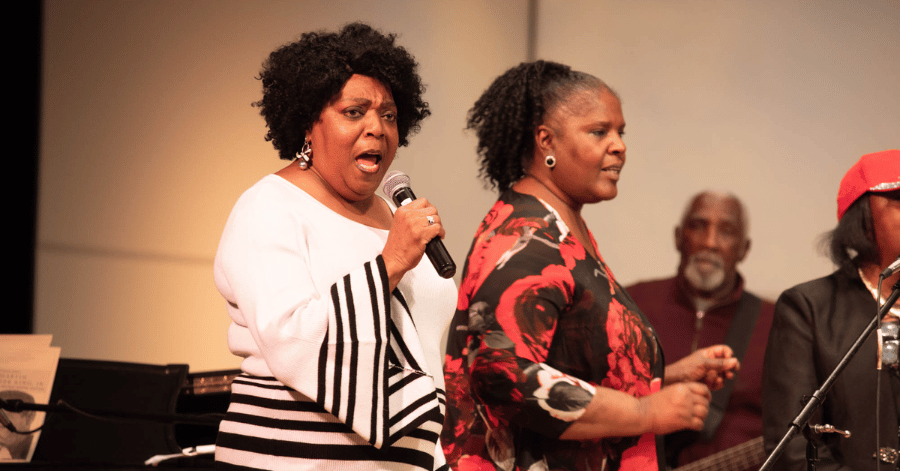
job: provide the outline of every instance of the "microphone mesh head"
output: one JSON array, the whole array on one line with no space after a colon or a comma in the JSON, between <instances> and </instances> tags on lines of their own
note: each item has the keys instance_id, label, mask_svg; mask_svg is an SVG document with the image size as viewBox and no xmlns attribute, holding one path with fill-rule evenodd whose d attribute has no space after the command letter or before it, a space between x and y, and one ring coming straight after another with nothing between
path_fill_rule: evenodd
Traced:
<instances>
[{"instance_id":1,"label":"microphone mesh head","mask_svg":"<svg viewBox=\"0 0 900 471\"><path fill-rule=\"evenodd\" d=\"M389 197L393 199L394 193L397 190L401 188L409 188L410 179L406 174L398 170L393 170L386 174L383 183L383 192Z\"/></svg>"}]
</instances>

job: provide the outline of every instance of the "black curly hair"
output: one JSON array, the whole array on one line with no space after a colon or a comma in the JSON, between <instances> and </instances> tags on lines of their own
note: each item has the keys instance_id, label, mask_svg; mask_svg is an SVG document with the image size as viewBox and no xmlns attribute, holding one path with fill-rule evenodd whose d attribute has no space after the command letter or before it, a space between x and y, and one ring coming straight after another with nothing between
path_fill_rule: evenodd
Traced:
<instances>
[{"instance_id":1,"label":"black curly hair","mask_svg":"<svg viewBox=\"0 0 900 471\"><path fill-rule=\"evenodd\" d=\"M281 159L292 160L302 148L306 134L319 118L322 110L339 92L353 74L365 75L379 80L389 89L397 106L397 123L400 146L407 146L410 133L418 132L422 120L431 114L428 105L423 99L424 87L417 71L417 64L411 54L402 47L394 44L396 34L383 34L365 23L349 23L336 33L321 31L303 33L299 40L285 45L272 52L264 63L258 78L263 83L263 98L252 105L259 107L269 129L265 137L278 151Z\"/></svg>"},{"instance_id":2,"label":"black curly hair","mask_svg":"<svg viewBox=\"0 0 900 471\"><path fill-rule=\"evenodd\" d=\"M545 115L567 101L573 93L600 88L608 91L618 98L618 94L597 77L586 73L572 70L569 66L549 61L524 62L508 70L494 81L468 112L467 129L475 130L478 140L477 151L480 158L480 176L491 186L503 192L524 175L524 165L533 157L535 128L544 122Z\"/></svg>"}]
</instances>

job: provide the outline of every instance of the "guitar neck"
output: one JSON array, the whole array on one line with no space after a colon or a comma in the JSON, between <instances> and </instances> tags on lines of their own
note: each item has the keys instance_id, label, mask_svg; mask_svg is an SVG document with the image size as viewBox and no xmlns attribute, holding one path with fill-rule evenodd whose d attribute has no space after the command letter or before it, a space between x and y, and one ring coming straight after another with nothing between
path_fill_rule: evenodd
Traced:
<instances>
[{"instance_id":1,"label":"guitar neck","mask_svg":"<svg viewBox=\"0 0 900 471\"><path fill-rule=\"evenodd\" d=\"M756 467L760 465L765 461L766 455L764 450L762 437L758 437L735 446L677 468L675 471L742 471L752 467Z\"/></svg>"}]
</instances>

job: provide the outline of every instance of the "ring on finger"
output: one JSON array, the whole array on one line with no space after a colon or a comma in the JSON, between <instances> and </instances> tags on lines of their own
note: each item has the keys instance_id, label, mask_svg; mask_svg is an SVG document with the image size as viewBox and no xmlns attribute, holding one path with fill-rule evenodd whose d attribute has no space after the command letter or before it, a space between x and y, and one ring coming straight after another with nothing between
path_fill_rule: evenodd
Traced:
<instances>
[{"instance_id":1,"label":"ring on finger","mask_svg":"<svg viewBox=\"0 0 900 471\"><path fill-rule=\"evenodd\" d=\"M433 216L429 215L427 216L426 217L426 221L427 219L429 225L433 225L435 222Z\"/></svg>"}]
</instances>

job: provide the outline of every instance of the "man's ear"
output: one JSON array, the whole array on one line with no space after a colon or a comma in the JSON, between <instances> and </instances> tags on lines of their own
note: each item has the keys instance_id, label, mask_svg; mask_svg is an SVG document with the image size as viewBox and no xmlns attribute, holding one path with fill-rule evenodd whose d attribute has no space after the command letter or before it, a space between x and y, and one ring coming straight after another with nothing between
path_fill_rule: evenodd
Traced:
<instances>
[{"instance_id":1,"label":"man's ear","mask_svg":"<svg viewBox=\"0 0 900 471\"><path fill-rule=\"evenodd\" d=\"M674 234L675 247L678 252L681 252L681 250L683 239L683 233L681 225L675 227Z\"/></svg>"},{"instance_id":2,"label":"man's ear","mask_svg":"<svg viewBox=\"0 0 900 471\"><path fill-rule=\"evenodd\" d=\"M745 258L749 251L751 246L751 241L748 237L748 239L746 239L742 245L741 250L738 257L738 262L743 261L744 257Z\"/></svg>"}]
</instances>

